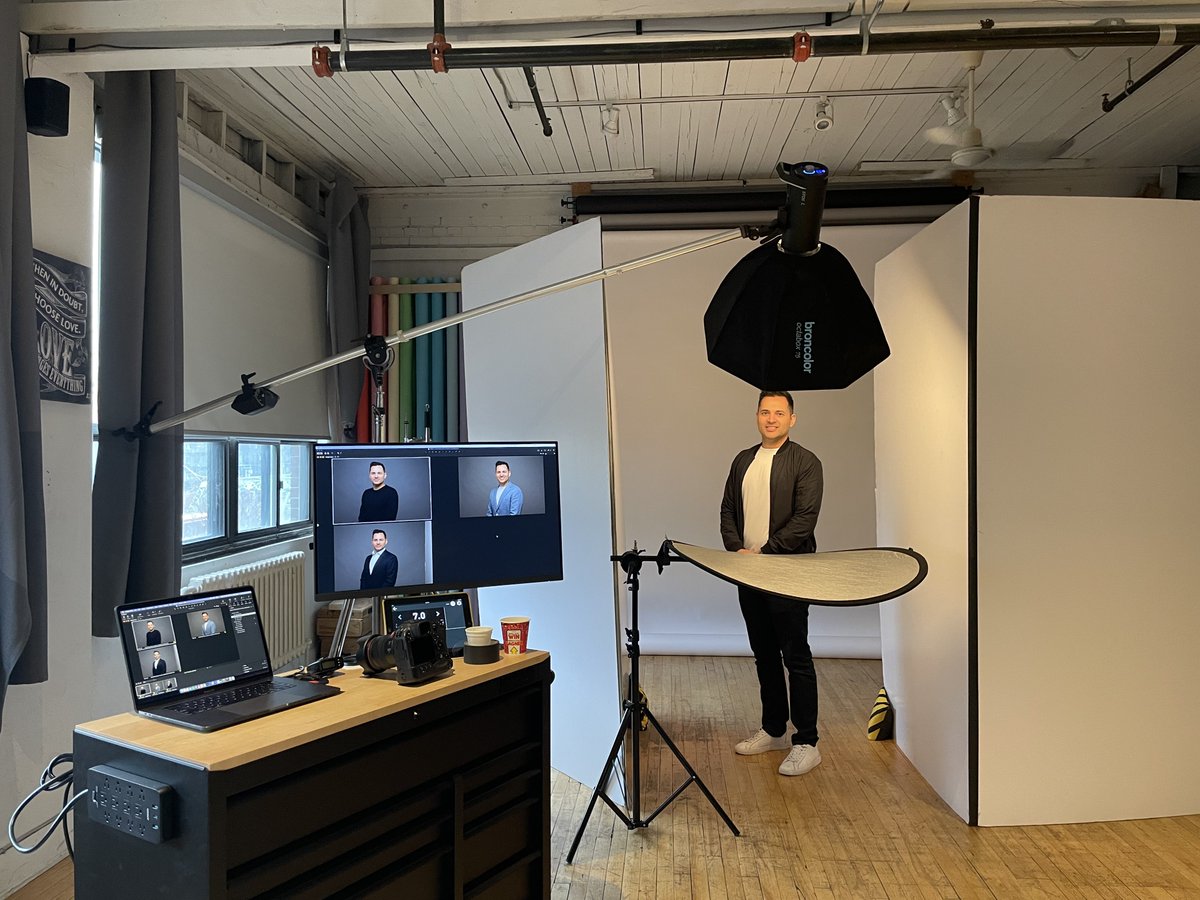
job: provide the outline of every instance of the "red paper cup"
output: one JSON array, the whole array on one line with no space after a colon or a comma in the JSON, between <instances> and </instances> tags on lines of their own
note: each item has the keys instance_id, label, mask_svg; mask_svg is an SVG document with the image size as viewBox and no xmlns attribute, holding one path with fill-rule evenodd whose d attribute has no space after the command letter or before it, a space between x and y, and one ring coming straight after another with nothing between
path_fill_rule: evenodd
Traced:
<instances>
[{"instance_id":1,"label":"red paper cup","mask_svg":"<svg viewBox=\"0 0 1200 900\"><path fill-rule=\"evenodd\" d=\"M524 654L527 649L529 622L529 617L523 616L514 616L500 618L501 638L505 654Z\"/></svg>"}]
</instances>

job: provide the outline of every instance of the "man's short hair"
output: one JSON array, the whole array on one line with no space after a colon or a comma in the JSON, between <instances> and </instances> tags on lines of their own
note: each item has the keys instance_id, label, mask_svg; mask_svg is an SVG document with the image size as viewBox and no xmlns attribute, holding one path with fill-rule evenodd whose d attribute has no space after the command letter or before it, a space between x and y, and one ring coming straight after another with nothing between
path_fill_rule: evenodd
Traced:
<instances>
[{"instance_id":1,"label":"man's short hair","mask_svg":"<svg viewBox=\"0 0 1200 900\"><path fill-rule=\"evenodd\" d=\"M372 531L372 539L375 534L382 534L387 540L387 535L385 531L377 528Z\"/></svg>"},{"instance_id":2,"label":"man's short hair","mask_svg":"<svg viewBox=\"0 0 1200 900\"><path fill-rule=\"evenodd\" d=\"M503 460L498 460L495 464L495 469L502 465L509 469L511 472L511 467L507 461Z\"/></svg>"},{"instance_id":3,"label":"man's short hair","mask_svg":"<svg viewBox=\"0 0 1200 900\"><path fill-rule=\"evenodd\" d=\"M769 397L781 397L786 399L790 413L794 413L794 404L793 399L790 393L785 391L764 390L759 393L758 406L761 407L762 401Z\"/></svg>"},{"instance_id":4,"label":"man's short hair","mask_svg":"<svg viewBox=\"0 0 1200 900\"><path fill-rule=\"evenodd\" d=\"M374 467L378 466L386 472L386 466L382 462L376 461L372 461L368 468L369 470Z\"/></svg>"}]
</instances>

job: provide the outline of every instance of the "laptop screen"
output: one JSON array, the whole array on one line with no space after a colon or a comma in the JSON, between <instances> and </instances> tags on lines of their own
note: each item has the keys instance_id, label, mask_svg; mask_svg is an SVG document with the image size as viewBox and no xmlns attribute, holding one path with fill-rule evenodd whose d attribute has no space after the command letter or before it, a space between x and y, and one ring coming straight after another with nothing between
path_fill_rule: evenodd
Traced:
<instances>
[{"instance_id":1,"label":"laptop screen","mask_svg":"<svg viewBox=\"0 0 1200 900\"><path fill-rule=\"evenodd\" d=\"M192 696L206 688L271 674L272 670L253 587L241 587L117 607L116 611L136 708L141 709L166 699Z\"/></svg>"}]
</instances>

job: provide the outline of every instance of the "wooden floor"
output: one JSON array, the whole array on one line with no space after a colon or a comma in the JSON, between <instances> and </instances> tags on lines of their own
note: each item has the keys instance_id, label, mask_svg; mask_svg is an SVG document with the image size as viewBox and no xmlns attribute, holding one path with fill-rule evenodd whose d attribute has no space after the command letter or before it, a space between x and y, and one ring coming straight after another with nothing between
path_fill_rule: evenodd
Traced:
<instances>
[{"instance_id":1,"label":"wooden floor","mask_svg":"<svg viewBox=\"0 0 1200 900\"><path fill-rule=\"evenodd\" d=\"M892 743L866 741L865 722L881 682L879 661L818 660L822 764L808 775L785 779L775 772L783 753L738 758L730 747L758 726L757 688L751 661L743 658L644 657L643 682L653 712L742 832L735 838L693 784L645 829L629 832L602 803L591 816L573 866L564 859L583 816L590 790L555 771L552 784L552 895L560 900L595 898L890 898L1119 898L1200 899L1200 816L1067 826L970 828L949 810ZM643 816L647 815L683 780L684 772L652 729L643 754ZM72 900L70 863L65 861L14 895L14 900Z\"/></svg>"}]
</instances>

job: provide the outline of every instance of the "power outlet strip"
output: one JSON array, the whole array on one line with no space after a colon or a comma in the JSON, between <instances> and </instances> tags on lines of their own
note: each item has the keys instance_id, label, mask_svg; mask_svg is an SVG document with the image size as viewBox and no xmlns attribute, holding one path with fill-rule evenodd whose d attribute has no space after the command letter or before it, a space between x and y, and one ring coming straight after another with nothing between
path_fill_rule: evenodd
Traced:
<instances>
[{"instance_id":1,"label":"power outlet strip","mask_svg":"<svg viewBox=\"0 0 1200 900\"><path fill-rule=\"evenodd\" d=\"M88 770L89 803L88 809L91 820L151 843L160 843L172 837L174 791L170 786L105 765L96 765Z\"/></svg>"}]
</instances>

